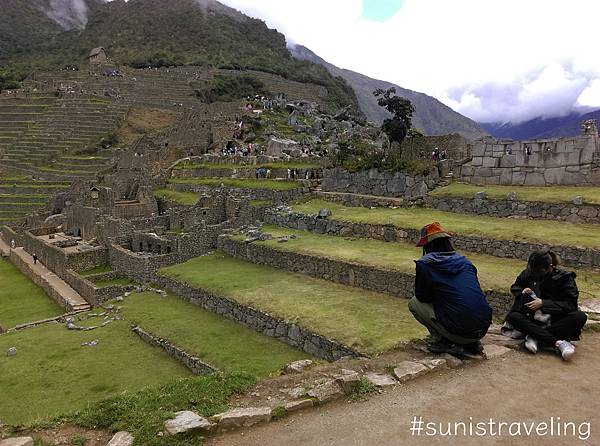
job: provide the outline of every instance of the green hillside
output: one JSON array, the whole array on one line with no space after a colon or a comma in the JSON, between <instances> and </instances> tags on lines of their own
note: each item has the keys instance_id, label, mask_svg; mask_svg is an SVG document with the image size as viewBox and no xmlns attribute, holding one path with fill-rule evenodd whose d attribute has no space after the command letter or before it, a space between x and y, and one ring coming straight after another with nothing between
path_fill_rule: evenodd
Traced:
<instances>
[{"instance_id":1,"label":"green hillside","mask_svg":"<svg viewBox=\"0 0 600 446\"><path fill-rule=\"evenodd\" d=\"M27 0L9 0L12 4L12 14L20 19L14 22L2 19L1 34L18 39L19 45L0 45L0 64L18 72L55 69L73 65L84 67L90 49L99 46L105 47L114 64L125 64L135 67L182 65L214 66L219 68L252 69L279 74L291 80L314 83L325 86L329 93L328 102L334 107L357 104L354 92L343 80L334 77L322 66L292 58L286 46L285 37L275 30L271 30L262 21L245 16L237 11L213 1L169 0L167 8L164 0L143 0L117 1L101 4L90 3L87 26L82 30L63 31L57 34L57 26L29 4Z\"/></svg>"}]
</instances>

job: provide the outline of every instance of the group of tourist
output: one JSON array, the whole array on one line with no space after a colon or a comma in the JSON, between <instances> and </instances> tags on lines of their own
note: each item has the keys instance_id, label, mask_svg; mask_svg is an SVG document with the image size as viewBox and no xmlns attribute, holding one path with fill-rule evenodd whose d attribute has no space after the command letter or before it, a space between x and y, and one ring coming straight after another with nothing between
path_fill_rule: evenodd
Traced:
<instances>
[{"instance_id":1,"label":"group of tourist","mask_svg":"<svg viewBox=\"0 0 600 446\"><path fill-rule=\"evenodd\" d=\"M430 159L435 162L446 160L448 155L446 149L439 150L441 149L437 148L438 147L434 148L430 155ZM419 154L419 158L421 159L425 159L427 158L426 154L424 150L421 150Z\"/></svg>"},{"instance_id":2,"label":"group of tourist","mask_svg":"<svg viewBox=\"0 0 600 446\"><path fill-rule=\"evenodd\" d=\"M421 237L417 245L423 248L423 256L416 263L415 296L409 301L409 309L417 320L427 328L430 333L428 348L431 353L449 353L456 356L480 355L483 351L481 340L486 334L492 321L492 311L480 286L476 267L465 257L456 252L449 233L444 230L437 221L421 229ZM532 252L523 272L516 278L511 290L514 301L502 328L502 333L514 339L524 339L526 349L533 353L546 349L553 349L561 355L564 360L570 360L576 350L571 341L578 340L587 319L586 314L578 309L578 292L575 273L560 269L558 256L551 251Z\"/></svg>"},{"instance_id":3,"label":"group of tourist","mask_svg":"<svg viewBox=\"0 0 600 446\"><path fill-rule=\"evenodd\" d=\"M226 156L234 157L235 156L240 156L244 157L253 156L259 156L259 148L250 142L246 147L238 148L231 140L226 146L221 149L221 155L225 157Z\"/></svg>"}]
</instances>

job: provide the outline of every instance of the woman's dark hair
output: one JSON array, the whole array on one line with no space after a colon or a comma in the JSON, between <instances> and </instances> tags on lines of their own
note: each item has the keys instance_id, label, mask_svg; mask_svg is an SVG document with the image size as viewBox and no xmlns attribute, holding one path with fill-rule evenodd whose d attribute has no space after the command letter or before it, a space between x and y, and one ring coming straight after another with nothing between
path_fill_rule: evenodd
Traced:
<instances>
[{"instance_id":1,"label":"woman's dark hair","mask_svg":"<svg viewBox=\"0 0 600 446\"><path fill-rule=\"evenodd\" d=\"M455 249L449 237L442 237L435 239L423 246L423 251L424 255L427 254L437 252L454 252Z\"/></svg>"},{"instance_id":2,"label":"woman's dark hair","mask_svg":"<svg viewBox=\"0 0 600 446\"><path fill-rule=\"evenodd\" d=\"M528 263L528 269L532 271L546 271L549 267L556 266L558 262L556 255L550 251L537 251L539 252L534 252L529 256Z\"/></svg>"}]
</instances>

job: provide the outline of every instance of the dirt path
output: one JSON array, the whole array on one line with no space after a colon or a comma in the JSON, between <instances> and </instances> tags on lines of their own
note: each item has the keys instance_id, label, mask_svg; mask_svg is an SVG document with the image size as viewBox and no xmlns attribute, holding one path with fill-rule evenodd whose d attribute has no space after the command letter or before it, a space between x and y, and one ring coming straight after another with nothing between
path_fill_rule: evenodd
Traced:
<instances>
[{"instance_id":1,"label":"dirt path","mask_svg":"<svg viewBox=\"0 0 600 446\"><path fill-rule=\"evenodd\" d=\"M276 446L349 446L358 445L395 446L412 444L421 445L515 445L542 446L600 445L600 332L585 335L573 363L567 364L551 354L531 355L519 352L513 352L504 357L461 370L447 371L429 375L412 383L389 390L362 403L338 403L290 416L281 421L217 437L207 443L211 446ZM412 416L422 416L424 421L448 423L458 421L469 422L469 417L473 417L474 423L489 420L512 422L549 421L552 416L555 420L576 422L576 436L551 436L511 437L504 426L504 436L441 437L411 436L409 429ZM589 438L585 442L579 439L578 431L582 421L591 423ZM587 428L583 424L581 433L585 439Z\"/></svg>"}]
</instances>

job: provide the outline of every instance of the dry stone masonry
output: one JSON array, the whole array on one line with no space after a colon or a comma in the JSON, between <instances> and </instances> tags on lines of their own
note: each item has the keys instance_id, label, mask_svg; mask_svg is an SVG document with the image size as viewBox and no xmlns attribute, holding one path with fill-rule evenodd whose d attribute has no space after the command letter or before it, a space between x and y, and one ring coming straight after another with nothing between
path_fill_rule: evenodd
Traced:
<instances>
[{"instance_id":1,"label":"dry stone masonry","mask_svg":"<svg viewBox=\"0 0 600 446\"><path fill-rule=\"evenodd\" d=\"M600 185L600 142L596 129L576 137L519 141L485 138L474 143L471 150L472 161L455 170L455 177L474 184L485 185L544 186L557 185Z\"/></svg>"}]
</instances>

